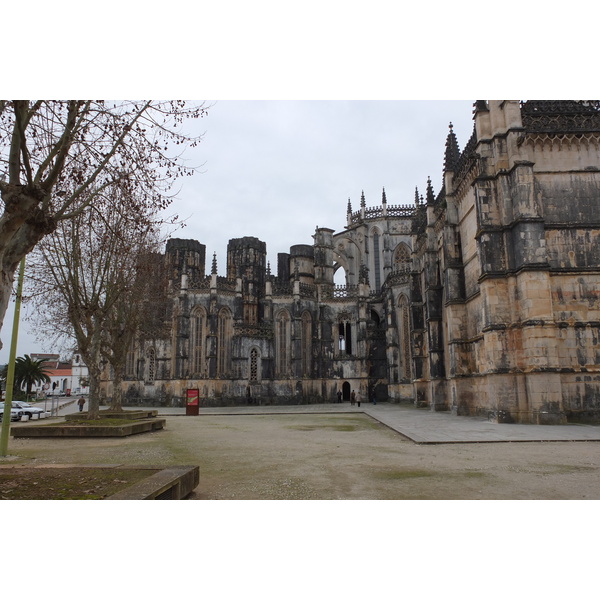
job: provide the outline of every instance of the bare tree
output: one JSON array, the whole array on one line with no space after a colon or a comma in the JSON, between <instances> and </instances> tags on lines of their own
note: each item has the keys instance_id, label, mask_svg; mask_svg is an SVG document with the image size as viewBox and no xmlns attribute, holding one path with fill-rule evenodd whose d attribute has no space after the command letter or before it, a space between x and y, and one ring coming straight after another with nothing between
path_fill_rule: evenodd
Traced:
<instances>
[{"instance_id":1,"label":"bare tree","mask_svg":"<svg viewBox=\"0 0 600 600\"><path fill-rule=\"evenodd\" d=\"M113 102L76 100L62 101L0 101L0 332L8 304L16 270L21 260L47 235L55 231L59 223L75 218L88 206L94 206L100 213L111 199L103 192L118 183L122 191L121 200L145 214L166 208L171 200L168 193L175 179L193 173L193 167L186 166L183 157L184 148L198 144L200 136L191 137L183 132L183 121L204 116L207 112L204 105L188 106L183 102L135 101Z\"/></svg>"},{"instance_id":2,"label":"bare tree","mask_svg":"<svg viewBox=\"0 0 600 600\"><path fill-rule=\"evenodd\" d=\"M139 256L146 253L161 223L150 213L134 212L120 196L120 188L110 188L114 210L102 213L91 205L69 220L60 222L54 232L41 241L33 254L32 273L33 298L39 309L37 314L44 315L47 307L66 333L70 331L89 370L90 387L88 418L97 418L99 411L99 385L103 359L116 366L121 378L126 352L139 321L135 306L140 304L140 299L136 297L136 266Z\"/></svg>"},{"instance_id":3,"label":"bare tree","mask_svg":"<svg viewBox=\"0 0 600 600\"><path fill-rule=\"evenodd\" d=\"M102 348L102 357L109 363L112 370L113 391L111 403L111 411L122 411L122 385L126 371L128 355L132 352L132 347L137 336L164 336L165 319L164 308L166 302L167 284L164 274L163 256L158 251L162 241L149 233L139 238L128 254L119 259L122 266L121 273L126 276L119 282L114 282L121 287L121 292L109 311L106 318Z\"/></svg>"}]
</instances>

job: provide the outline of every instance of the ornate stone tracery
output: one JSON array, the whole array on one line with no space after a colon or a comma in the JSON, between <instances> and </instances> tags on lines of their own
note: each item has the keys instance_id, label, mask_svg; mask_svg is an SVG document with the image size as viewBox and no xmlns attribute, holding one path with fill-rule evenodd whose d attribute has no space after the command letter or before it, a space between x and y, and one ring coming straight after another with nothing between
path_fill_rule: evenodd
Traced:
<instances>
[{"instance_id":1,"label":"ornate stone tracery","mask_svg":"<svg viewBox=\"0 0 600 600\"><path fill-rule=\"evenodd\" d=\"M252 348L250 354L250 370L249 368L250 373L249 380L252 382L257 382L259 378L259 370L258 366L259 354L257 348Z\"/></svg>"},{"instance_id":2,"label":"ornate stone tracery","mask_svg":"<svg viewBox=\"0 0 600 600\"><path fill-rule=\"evenodd\" d=\"M521 103L521 113L524 127L527 131L552 133L581 131L585 132L596 131L600 132L600 101L544 100L532 100Z\"/></svg>"},{"instance_id":3,"label":"ornate stone tracery","mask_svg":"<svg viewBox=\"0 0 600 600\"><path fill-rule=\"evenodd\" d=\"M394 256L393 263L395 272L404 272L410 270L411 262L411 251L407 244L401 242L396 248L394 252Z\"/></svg>"}]
</instances>

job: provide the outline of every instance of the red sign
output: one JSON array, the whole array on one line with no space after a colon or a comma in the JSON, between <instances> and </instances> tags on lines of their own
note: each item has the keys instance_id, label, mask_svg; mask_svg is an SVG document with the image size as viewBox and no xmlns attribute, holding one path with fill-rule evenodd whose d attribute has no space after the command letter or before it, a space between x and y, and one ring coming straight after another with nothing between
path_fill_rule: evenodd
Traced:
<instances>
[{"instance_id":1,"label":"red sign","mask_svg":"<svg viewBox=\"0 0 600 600\"><path fill-rule=\"evenodd\" d=\"M199 404L199 390L197 389L187 389L187 405L190 406L198 406Z\"/></svg>"}]
</instances>

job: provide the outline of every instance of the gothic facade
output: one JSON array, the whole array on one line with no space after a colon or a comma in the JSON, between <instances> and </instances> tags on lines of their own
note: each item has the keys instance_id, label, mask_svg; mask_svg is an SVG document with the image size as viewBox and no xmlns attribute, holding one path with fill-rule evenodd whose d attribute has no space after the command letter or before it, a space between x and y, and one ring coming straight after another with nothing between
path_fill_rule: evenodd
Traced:
<instances>
[{"instance_id":1,"label":"gothic facade","mask_svg":"<svg viewBox=\"0 0 600 600\"><path fill-rule=\"evenodd\" d=\"M367 207L364 195L356 212L348 201L345 227L340 231L317 227L312 245L296 245L279 255L276 276L266 262L266 243L253 237L229 240L225 277L218 275L214 259L210 275L205 274L205 246L194 240L170 239L163 258L168 275L168 299L164 311L167 335L138 341L133 347L123 388L131 402L183 403L187 389L199 389L201 404L332 402L339 389L347 399L352 389L366 398L414 404L459 415L479 415L498 422L548 423L599 420L600 404L600 104L595 101L477 101L474 108L474 133L461 152L451 126L445 148L443 185L436 195L429 180L423 197L416 189L414 205L388 205L384 190L379 206ZM347 285L334 285L334 273L343 268ZM105 394L111 395L111 381L103 383Z\"/></svg>"}]
</instances>

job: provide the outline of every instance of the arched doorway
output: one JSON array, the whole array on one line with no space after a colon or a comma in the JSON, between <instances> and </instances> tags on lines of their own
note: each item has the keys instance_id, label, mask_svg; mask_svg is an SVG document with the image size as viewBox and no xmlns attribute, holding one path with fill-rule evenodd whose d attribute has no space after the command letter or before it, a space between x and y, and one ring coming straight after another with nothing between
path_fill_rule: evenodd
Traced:
<instances>
[{"instance_id":1,"label":"arched doorway","mask_svg":"<svg viewBox=\"0 0 600 600\"><path fill-rule=\"evenodd\" d=\"M344 382L342 386L342 389L343 401L350 401L351 387L349 382Z\"/></svg>"}]
</instances>

